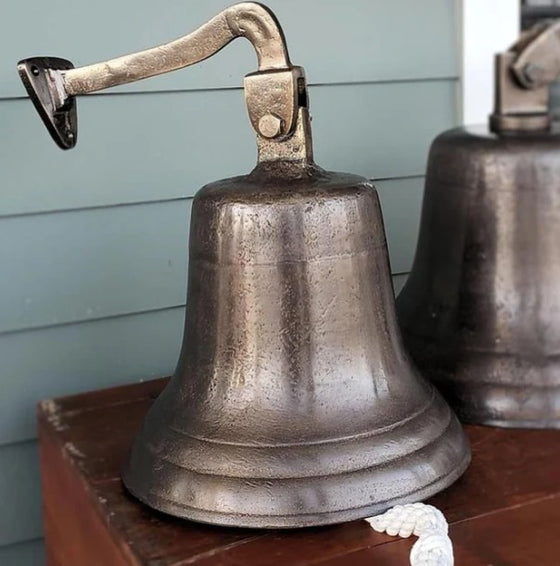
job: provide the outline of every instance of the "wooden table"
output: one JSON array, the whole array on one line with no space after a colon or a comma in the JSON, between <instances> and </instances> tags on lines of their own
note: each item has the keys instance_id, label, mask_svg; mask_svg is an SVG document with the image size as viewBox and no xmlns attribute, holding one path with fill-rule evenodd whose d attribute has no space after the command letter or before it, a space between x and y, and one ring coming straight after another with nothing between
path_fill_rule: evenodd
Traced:
<instances>
[{"instance_id":1,"label":"wooden table","mask_svg":"<svg viewBox=\"0 0 560 566\"><path fill-rule=\"evenodd\" d=\"M120 482L119 473L131 442L149 406L165 384L164 379L144 383L42 402L38 411L48 566L201 566L330 565L407 566L409 549L416 538L405 540L375 533L364 520L336 526L288 531L264 531L211 527L174 519L152 511L127 495ZM449 521L457 566L560 566L560 431L523 431L468 427L473 450L473 463L465 475L453 486L430 501L443 511Z\"/></svg>"}]
</instances>

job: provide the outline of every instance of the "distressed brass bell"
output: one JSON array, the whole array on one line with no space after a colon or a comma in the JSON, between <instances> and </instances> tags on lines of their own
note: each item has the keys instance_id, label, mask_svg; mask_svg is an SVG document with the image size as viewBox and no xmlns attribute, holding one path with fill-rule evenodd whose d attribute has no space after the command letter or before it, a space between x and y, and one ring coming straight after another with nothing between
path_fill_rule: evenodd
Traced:
<instances>
[{"instance_id":1,"label":"distressed brass bell","mask_svg":"<svg viewBox=\"0 0 560 566\"><path fill-rule=\"evenodd\" d=\"M422 373L433 379L463 420L473 423L513 427L560 427L560 137L551 124L548 113L548 86L560 74L560 22L533 27L506 52L496 57L496 105L489 126L461 128L445 132L435 139L430 150L419 239L412 272L397 300L398 316L406 346Z\"/></svg>"},{"instance_id":2,"label":"distressed brass bell","mask_svg":"<svg viewBox=\"0 0 560 566\"><path fill-rule=\"evenodd\" d=\"M324 171L313 163L306 86L303 70L290 64L281 29L273 15L260 4L242 3L225 10L192 34L167 45L89 67L73 69L67 61L34 58L20 63L20 75L59 145L70 148L76 141L74 96L191 64L211 55L239 35L249 39L257 51L259 71L245 77L245 94L251 122L257 134L258 164L251 174L206 185L194 198L191 224L187 310L182 352L173 378L149 412L135 442L122 479L132 494L150 506L170 514L208 523L249 527L297 527L334 523L371 515L401 502L422 500L452 483L465 469L471 457L465 435L454 414L429 382L418 376L403 349L397 325L382 217L375 188L361 177Z\"/></svg>"}]
</instances>

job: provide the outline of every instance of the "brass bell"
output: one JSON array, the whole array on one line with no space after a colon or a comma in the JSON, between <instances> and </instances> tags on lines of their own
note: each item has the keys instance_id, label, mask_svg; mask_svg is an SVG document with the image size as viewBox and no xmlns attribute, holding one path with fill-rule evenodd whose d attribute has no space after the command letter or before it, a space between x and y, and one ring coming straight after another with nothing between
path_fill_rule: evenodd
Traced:
<instances>
[{"instance_id":1,"label":"brass bell","mask_svg":"<svg viewBox=\"0 0 560 566\"><path fill-rule=\"evenodd\" d=\"M445 132L434 140L429 156L419 239L412 272L397 300L398 317L407 348L421 371L435 382L463 420L473 423L512 427L560 427L560 137L551 125L548 112L548 87L560 73L560 23L546 24L529 29L508 51L496 57L495 111L488 126L460 128Z\"/></svg>"},{"instance_id":2,"label":"brass bell","mask_svg":"<svg viewBox=\"0 0 560 566\"><path fill-rule=\"evenodd\" d=\"M186 321L181 355L173 378L147 415L123 475L124 485L141 501L166 513L208 523L248 527L297 527L335 523L371 515L399 503L426 498L455 481L467 466L471 455L461 425L432 385L417 374L403 349L397 324L382 216L375 188L362 177L325 171L313 163L307 90L303 69L291 65L281 29L272 13L257 3L242 3L228 8L193 33L164 46L76 70L68 61L36 58L20 62L20 74L49 129L62 148L76 143L75 96L182 67L209 57L239 35L250 40L258 54L259 70L245 78L245 95L251 123L257 134L258 164L251 174L208 184L195 195L192 210Z\"/></svg>"}]
</instances>

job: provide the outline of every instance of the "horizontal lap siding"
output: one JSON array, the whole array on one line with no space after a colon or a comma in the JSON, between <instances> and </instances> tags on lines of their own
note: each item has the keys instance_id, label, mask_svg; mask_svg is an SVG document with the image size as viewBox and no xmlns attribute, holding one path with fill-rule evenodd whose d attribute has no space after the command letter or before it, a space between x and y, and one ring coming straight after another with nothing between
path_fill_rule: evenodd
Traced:
<instances>
[{"instance_id":1,"label":"horizontal lap siding","mask_svg":"<svg viewBox=\"0 0 560 566\"><path fill-rule=\"evenodd\" d=\"M173 371L179 354L185 307L178 308L113 318L5 335L0 338L0 356L4 381L0 404L0 444L32 438L35 434L35 405L38 400L166 375Z\"/></svg>"},{"instance_id":2,"label":"horizontal lap siding","mask_svg":"<svg viewBox=\"0 0 560 566\"><path fill-rule=\"evenodd\" d=\"M31 441L0 447L0 498L2 509L0 516L0 563L4 566L12 566L11 562L2 561L1 547L23 540L27 540L39 537L42 533L41 520L39 460L36 441Z\"/></svg>"},{"instance_id":3,"label":"horizontal lap siding","mask_svg":"<svg viewBox=\"0 0 560 566\"><path fill-rule=\"evenodd\" d=\"M4 566L44 566L45 562L45 551L43 541L39 539L34 540L29 540L5 546L0 548L0 564Z\"/></svg>"},{"instance_id":4,"label":"horizontal lap siding","mask_svg":"<svg viewBox=\"0 0 560 566\"><path fill-rule=\"evenodd\" d=\"M228 91L155 93L136 95L90 96L79 99L79 142L74 150L63 152L53 143L28 100L0 101L0 143L2 190L0 194L0 216L158 200L192 196L204 184L222 178L246 173L254 167L256 152L254 132L250 128L241 90ZM310 95L316 161L327 169L353 172L372 179L423 175L428 147L434 136L454 123L456 116L455 92L456 80L321 86L312 88Z\"/></svg>"},{"instance_id":5,"label":"horizontal lap siding","mask_svg":"<svg viewBox=\"0 0 560 566\"><path fill-rule=\"evenodd\" d=\"M3 266L0 299L0 564L40 566L44 565L35 430L35 405L38 400L172 373L177 359L183 325L187 262L187 239L192 195L206 182L250 171L255 162L255 140L248 122L241 86L243 75L255 69L255 56L247 42L237 42L212 59L186 70L79 99L79 143L75 150L63 153L52 143L25 95L15 72L15 62L21 57L44 54L67 57L79 66L182 36L232 2L221 0L165 0L158 2L55 0L48 2L11 2L0 21L0 257ZM427 151L433 136L456 123L457 37L455 1L445 0L346 0L268 0L285 29L293 62L305 66L309 80L316 159L325 168L358 173L376 180L384 215L395 290L402 288L412 261L418 227Z\"/></svg>"},{"instance_id":6,"label":"horizontal lap siding","mask_svg":"<svg viewBox=\"0 0 560 566\"><path fill-rule=\"evenodd\" d=\"M187 243L192 199L179 201L10 218L0 221L0 253L11 283L0 295L0 348L2 333L158 309L184 304L186 291Z\"/></svg>"}]
</instances>

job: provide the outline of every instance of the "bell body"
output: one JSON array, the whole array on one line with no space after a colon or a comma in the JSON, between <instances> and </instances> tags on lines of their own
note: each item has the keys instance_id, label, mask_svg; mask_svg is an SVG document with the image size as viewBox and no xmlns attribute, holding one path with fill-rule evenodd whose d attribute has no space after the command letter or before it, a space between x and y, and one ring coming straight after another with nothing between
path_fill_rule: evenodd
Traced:
<instances>
[{"instance_id":1,"label":"bell body","mask_svg":"<svg viewBox=\"0 0 560 566\"><path fill-rule=\"evenodd\" d=\"M417 374L402 347L396 316L382 217L375 189L361 177L326 172L314 166L295 176L279 162L261 165L250 175L206 185L194 198L191 228L187 309L183 347L176 373L149 412L134 445L123 479L128 489L143 502L166 513L203 522L244 527L281 528L335 523L372 515L401 502L421 500L449 485L463 472L471 458L466 438L456 418L432 385Z\"/></svg>"},{"instance_id":2,"label":"bell body","mask_svg":"<svg viewBox=\"0 0 560 566\"><path fill-rule=\"evenodd\" d=\"M397 300L397 311L406 346L422 373L434 381L463 420L473 423L517 427L560 427L560 136L553 133L525 133L496 135L482 127L452 130L437 137L430 150L419 240L412 272Z\"/></svg>"}]
</instances>

